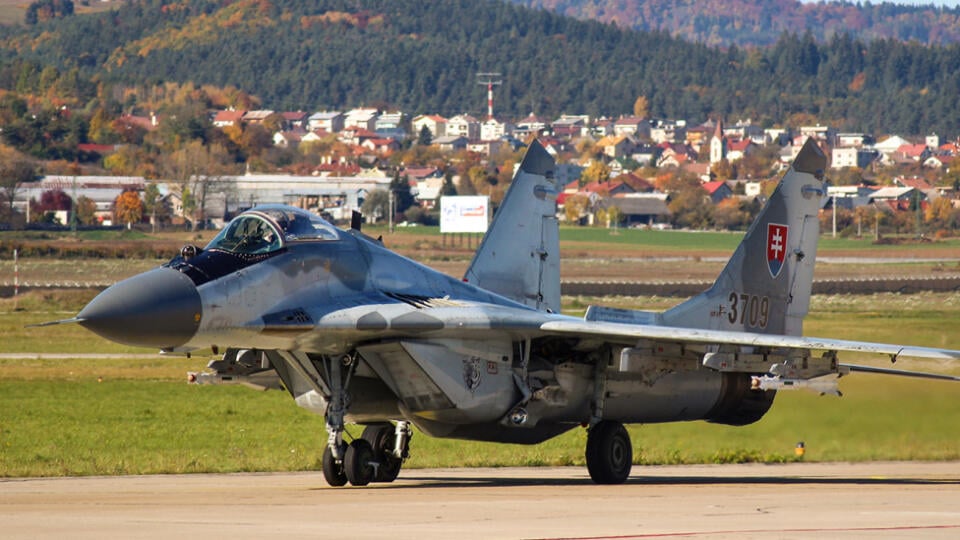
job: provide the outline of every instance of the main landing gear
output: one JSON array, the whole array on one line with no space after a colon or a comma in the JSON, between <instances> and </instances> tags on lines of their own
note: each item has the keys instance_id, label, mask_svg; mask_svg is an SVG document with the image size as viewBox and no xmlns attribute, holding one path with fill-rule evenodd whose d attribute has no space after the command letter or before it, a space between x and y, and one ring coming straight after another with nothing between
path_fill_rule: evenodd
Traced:
<instances>
[{"instance_id":1,"label":"main landing gear","mask_svg":"<svg viewBox=\"0 0 960 540\"><path fill-rule=\"evenodd\" d=\"M592 480L599 484L623 484L629 476L632 466L632 445L627 431L621 423L613 421L604 420L597 423L589 429L585 455L588 471Z\"/></svg>"},{"instance_id":2,"label":"main landing gear","mask_svg":"<svg viewBox=\"0 0 960 540\"><path fill-rule=\"evenodd\" d=\"M367 426L360 437L347 444L341 442L337 449L342 457L338 460L333 446L328 445L324 452L322 463L324 477L328 484L334 487L340 487L348 482L354 486L364 486L372 482L390 483L396 479L402 467L402 463L409 456L409 442L412 436L412 431L408 422L401 421L396 424L386 423Z\"/></svg>"}]
</instances>

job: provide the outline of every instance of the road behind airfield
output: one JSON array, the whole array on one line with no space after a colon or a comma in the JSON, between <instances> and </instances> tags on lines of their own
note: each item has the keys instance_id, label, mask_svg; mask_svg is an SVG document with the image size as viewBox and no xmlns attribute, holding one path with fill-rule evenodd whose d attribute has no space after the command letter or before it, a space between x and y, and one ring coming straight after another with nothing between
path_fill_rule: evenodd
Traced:
<instances>
[{"instance_id":1,"label":"road behind airfield","mask_svg":"<svg viewBox=\"0 0 960 540\"><path fill-rule=\"evenodd\" d=\"M594 486L583 468L519 468L404 470L394 484L374 484L365 488L328 488L319 473L143 476L0 480L0 530L5 538L144 538L414 538L418 540L488 538L826 538L960 538L960 463L896 463L671 466L637 467L626 485Z\"/></svg>"}]
</instances>

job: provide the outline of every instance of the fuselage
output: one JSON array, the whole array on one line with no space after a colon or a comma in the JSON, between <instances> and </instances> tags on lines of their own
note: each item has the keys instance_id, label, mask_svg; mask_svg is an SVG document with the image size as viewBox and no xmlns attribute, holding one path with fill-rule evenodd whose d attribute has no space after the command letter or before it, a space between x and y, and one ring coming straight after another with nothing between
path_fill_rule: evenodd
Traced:
<instances>
[{"instance_id":1,"label":"fuselage","mask_svg":"<svg viewBox=\"0 0 960 540\"><path fill-rule=\"evenodd\" d=\"M305 211L284 207L265 207L246 213L242 218L270 231L272 245L252 246L252 240L237 242L225 230L204 249L189 247L166 265L109 287L78 315L81 324L107 338L127 344L182 351L210 348L276 348L322 354L343 354L366 334L387 332L395 326L399 331L431 330L430 318L409 315L427 308L444 308L447 313L468 307L458 317L470 319L478 306L486 307L491 315L478 315L484 320L494 317L499 308L541 320L543 315L529 308L446 275L393 252L356 231L342 231ZM311 234L294 234L285 230L276 215L312 221Z\"/></svg>"}]
</instances>

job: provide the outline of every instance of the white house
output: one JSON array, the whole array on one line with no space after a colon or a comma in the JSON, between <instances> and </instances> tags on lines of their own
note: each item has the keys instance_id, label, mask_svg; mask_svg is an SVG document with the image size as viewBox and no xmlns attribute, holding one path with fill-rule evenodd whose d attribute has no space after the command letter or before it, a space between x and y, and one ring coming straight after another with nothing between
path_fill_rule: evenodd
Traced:
<instances>
[{"instance_id":1,"label":"white house","mask_svg":"<svg viewBox=\"0 0 960 540\"><path fill-rule=\"evenodd\" d=\"M446 135L447 119L439 115L419 115L413 119L412 123L413 135L418 138L420 133L425 126L430 132L432 138L442 137Z\"/></svg>"},{"instance_id":2,"label":"white house","mask_svg":"<svg viewBox=\"0 0 960 540\"><path fill-rule=\"evenodd\" d=\"M350 110L346 113L344 123L344 128L348 128L353 127L367 130L373 132L376 128L376 121L380 114L380 110L368 108L358 108Z\"/></svg>"},{"instance_id":3,"label":"white house","mask_svg":"<svg viewBox=\"0 0 960 540\"><path fill-rule=\"evenodd\" d=\"M480 124L477 119L469 115L462 114L452 117L447 121L446 130L446 135L454 137L464 137L470 140L475 140L480 138Z\"/></svg>"},{"instance_id":4,"label":"white house","mask_svg":"<svg viewBox=\"0 0 960 540\"><path fill-rule=\"evenodd\" d=\"M338 111L323 111L312 114L308 119L308 127L309 131L323 130L329 133L336 133L345 128L344 122L345 118L342 112Z\"/></svg>"},{"instance_id":5,"label":"white house","mask_svg":"<svg viewBox=\"0 0 960 540\"><path fill-rule=\"evenodd\" d=\"M498 140L507 134L511 127L510 124L498 121L494 118L489 118L481 123L480 128L480 137L481 141L491 141Z\"/></svg>"}]
</instances>

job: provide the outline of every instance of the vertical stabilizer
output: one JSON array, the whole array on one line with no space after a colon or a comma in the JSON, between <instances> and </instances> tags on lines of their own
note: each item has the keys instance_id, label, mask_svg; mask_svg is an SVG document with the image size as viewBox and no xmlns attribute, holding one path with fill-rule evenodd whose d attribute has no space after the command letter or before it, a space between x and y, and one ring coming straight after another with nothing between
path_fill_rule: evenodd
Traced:
<instances>
[{"instance_id":1,"label":"vertical stabilizer","mask_svg":"<svg viewBox=\"0 0 960 540\"><path fill-rule=\"evenodd\" d=\"M559 230L556 215L559 189L554 180L555 161L535 139L530 145L490 226L464 277L465 281L540 310L560 312L560 275Z\"/></svg>"},{"instance_id":2,"label":"vertical stabilizer","mask_svg":"<svg viewBox=\"0 0 960 540\"><path fill-rule=\"evenodd\" d=\"M802 335L802 319L808 312L819 229L818 212L825 194L824 175L826 157L813 139L808 139L716 281L710 289L662 314L661 324L669 326L793 335Z\"/></svg>"}]
</instances>

